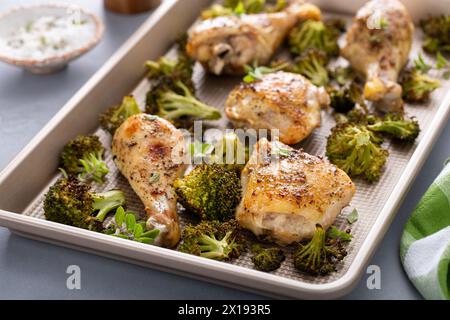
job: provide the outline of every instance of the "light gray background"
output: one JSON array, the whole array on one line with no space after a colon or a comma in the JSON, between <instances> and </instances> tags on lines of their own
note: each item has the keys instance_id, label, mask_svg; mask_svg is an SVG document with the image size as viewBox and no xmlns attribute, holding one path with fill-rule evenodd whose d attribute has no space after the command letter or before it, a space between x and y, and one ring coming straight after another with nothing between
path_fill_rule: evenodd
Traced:
<instances>
[{"instance_id":1,"label":"light gray background","mask_svg":"<svg viewBox=\"0 0 450 320\"><path fill-rule=\"evenodd\" d=\"M12 234L6 229L0 227L0 298L7 299L161 299L258 299L263 297L248 293L153 270L43 243L26 239ZM49 76L34 76L14 67L0 63L0 169L4 168L25 145L83 84L114 52L149 15L122 16L104 12L101 1L77 0L72 2L83 6L100 15L106 25L105 37L99 46L85 56L71 64L69 68L60 73ZM450 156L450 126L447 125L398 213L382 243L371 262L381 267L381 290L368 290L366 286L366 275L364 275L357 288L345 298L352 299L420 299L420 295L410 283L402 270L398 255L399 240L405 221L422 195L441 169L445 159ZM82 290L66 290L66 267L72 264L80 266L82 274ZM38 2L31 0L23 1L1 0L0 11L19 3L29 3Z\"/></svg>"}]
</instances>

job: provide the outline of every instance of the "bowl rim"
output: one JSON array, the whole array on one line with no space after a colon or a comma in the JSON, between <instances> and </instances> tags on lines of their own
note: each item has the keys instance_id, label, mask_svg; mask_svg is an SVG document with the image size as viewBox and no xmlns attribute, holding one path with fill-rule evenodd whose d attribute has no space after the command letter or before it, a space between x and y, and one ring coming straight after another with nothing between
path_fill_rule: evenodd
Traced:
<instances>
[{"instance_id":1,"label":"bowl rim","mask_svg":"<svg viewBox=\"0 0 450 320\"><path fill-rule=\"evenodd\" d=\"M0 60L15 65L28 67L39 66L43 66L69 61L87 52L97 45L103 37L105 28L104 24L99 17L95 14L86 10L80 6L67 3L40 3L42 4L21 5L17 5L10 8L0 14L0 20L4 19L9 16L16 14L21 11L28 10L36 10L42 8L55 8L66 9L73 8L79 10L82 14L91 18L95 25L95 31L93 34L91 39L82 46L61 54L56 54L42 59L30 58L16 58L5 54L0 51Z\"/></svg>"}]
</instances>

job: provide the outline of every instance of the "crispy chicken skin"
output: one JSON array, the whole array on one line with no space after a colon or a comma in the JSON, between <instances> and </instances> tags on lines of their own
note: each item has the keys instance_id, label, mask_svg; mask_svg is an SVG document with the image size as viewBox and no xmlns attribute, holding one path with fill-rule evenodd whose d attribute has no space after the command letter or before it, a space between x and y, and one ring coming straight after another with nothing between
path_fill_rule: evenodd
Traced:
<instances>
[{"instance_id":1,"label":"crispy chicken skin","mask_svg":"<svg viewBox=\"0 0 450 320\"><path fill-rule=\"evenodd\" d=\"M288 144L295 144L301 141L311 133L316 127L320 126L321 118L321 107L329 105L329 97L324 89L314 86L311 82L301 75L279 71L279 72L264 75L262 80L249 83L243 83L236 87L229 95L225 105L225 111L227 116L236 126L257 129L279 129L281 142Z\"/></svg>"},{"instance_id":2,"label":"crispy chicken skin","mask_svg":"<svg viewBox=\"0 0 450 320\"><path fill-rule=\"evenodd\" d=\"M260 65L267 64L290 30L299 21L305 19L320 19L321 13L317 7L300 0L293 0L289 6L282 12L256 14L236 16L224 16L201 21L192 27L188 33L189 37L186 49L188 54L194 59L198 61L213 74L231 74L240 75L244 73L244 66L256 63Z\"/></svg>"},{"instance_id":3,"label":"crispy chicken skin","mask_svg":"<svg viewBox=\"0 0 450 320\"><path fill-rule=\"evenodd\" d=\"M147 215L147 226L149 230L156 228L161 231L154 244L166 247L174 247L180 239L180 230L176 206L177 202L173 186L174 181L184 173L186 167L182 162L185 152L185 140L183 134L170 123L164 119L154 116L143 114L139 114L130 117L118 128L113 138L112 149L115 163L121 172L127 179L133 189L144 204Z\"/></svg>"},{"instance_id":4,"label":"crispy chicken skin","mask_svg":"<svg viewBox=\"0 0 450 320\"><path fill-rule=\"evenodd\" d=\"M397 82L399 74L406 63L411 49L414 27L412 20L404 5L399 0L372 0L365 4L357 13L353 23L346 35L346 45L341 51L342 55L349 60L352 66L366 76L366 84L364 90L364 95L366 99L376 102L376 106L383 111L401 111L403 106L401 86Z\"/></svg>"},{"instance_id":5,"label":"crispy chicken skin","mask_svg":"<svg viewBox=\"0 0 450 320\"><path fill-rule=\"evenodd\" d=\"M325 229L329 227L343 208L349 204L355 192L355 186L347 174L326 160L289 147L278 142L269 142L265 139L261 139L256 145L250 159L242 173L243 198L236 211L236 218L241 226L252 231L255 235L275 242L281 245L288 245L295 242L312 237L317 223L321 224ZM276 154L280 154L278 162L272 157ZM281 148L285 151L282 153L275 151Z\"/></svg>"}]
</instances>

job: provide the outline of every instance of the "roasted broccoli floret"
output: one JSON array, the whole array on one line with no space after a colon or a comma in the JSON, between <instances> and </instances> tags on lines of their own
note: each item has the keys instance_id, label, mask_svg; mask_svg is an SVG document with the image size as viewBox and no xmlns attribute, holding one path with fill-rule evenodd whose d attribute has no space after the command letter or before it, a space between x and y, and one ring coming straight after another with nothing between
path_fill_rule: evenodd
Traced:
<instances>
[{"instance_id":1,"label":"roasted broccoli floret","mask_svg":"<svg viewBox=\"0 0 450 320\"><path fill-rule=\"evenodd\" d=\"M324 86L329 82L328 72L326 68L328 61L326 54L321 51L311 48L303 52L300 56L296 58L293 65L291 66L290 71L292 72L301 74L310 80L314 85L319 86Z\"/></svg>"},{"instance_id":2,"label":"roasted broccoli floret","mask_svg":"<svg viewBox=\"0 0 450 320\"><path fill-rule=\"evenodd\" d=\"M239 15L242 14L254 14L258 13L263 12L265 8L266 2L265 0L238 0L240 1L233 0L229 0L224 3L230 7L233 7L234 12Z\"/></svg>"},{"instance_id":3,"label":"roasted broccoli floret","mask_svg":"<svg viewBox=\"0 0 450 320\"><path fill-rule=\"evenodd\" d=\"M90 191L90 187L82 183L72 175L67 178L61 178L51 187L45 196L44 205L44 211L46 219L52 221L81 228L99 231L102 229L102 223L109 212L125 204L125 197L123 192L119 190L112 190L100 193L95 193Z\"/></svg>"},{"instance_id":4,"label":"roasted broccoli floret","mask_svg":"<svg viewBox=\"0 0 450 320\"><path fill-rule=\"evenodd\" d=\"M345 114L343 113L335 113L334 117L337 124L350 123L364 125L372 124L375 123L376 117L373 115L368 113L367 110L362 108L356 105L353 109Z\"/></svg>"},{"instance_id":5,"label":"roasted broccoli floret","mask_svg":"<svg viewBox=\"0 0 450 320\"><path fill-rule=\"evenodd\" d=\"M330 18L325 20L325 24L327 27L328 28L337 35L338 35L346 31L346 27L347 23L344 19L336 18Z\"/></svg>"},{"instance_id":6,"label":"roasted broccoli floret","mask_svg":"<svg viewBox=\"0 0 450 320\"><path fill-rule=\"evenodd\" d=\"M85 136L80 135L74 139L69 141L64 147L60 157L60 161L61 169L70 175L76 175L82 181L89 181L93 180L99 183L104 182L104 176L110 171L103 159L104 148L99 139L98 136L93 135Z\"/></svg>"},{"instance_id":7,"label":"roasted broccoli floret","mask_svg":"<svg viewBox=\"0 0 450 320\"><path fill-rule=\"evenodd\" d=\"M341 87L338 88L334 87L328 88L327 92L328 92L330 99L330 105L336 112L341 113L347 113L355 107L355 103L351 96L349 86Z\"/></svg>"},{"instance_id":8,"label":"roasted broccoli floret","mask_svg":"<svg viewBox=\"0 0 450 320\"><path fill-rule=\"evenodd\" d=\"M195 86L192 80L194 61L190 58L182 51L184 44L184 37L179 42L179 53L177 59L170 59L166 57L162 57L157 61L153 61L149 60L144 63L148 70L147 77L152 81L156 82L156 85L163 83L174 86L178 82L183 83L191 92L195 92Z\"/></svg>"},{"instance_id":9,"label":"roasted broccoli floret","mask_svg":"<svg viewBox=\"0 0 450 320\"><path fill-rule=\"evenodd\" d=\"M111 223L105 231L105 233L113 236L138 242L149 244L153 243L155 239L159 234L160 229L146 230L146 222L142 220L136 220L136 214L130 211L126 212L122 206L117 208L114 218Z\"/></svg>"},{"instance_id":10,"label":"roasted broccoli floret","mask_svg":"<svg viewBox=\"0 0 450 320\"><path fill-rule=\"evenodd\" d=\"M146 109L147 113L158 115L172 122L178 126L189 126L194 119L213 120L219 119L222 116L218 110L199 101L195 96L195 86L192 80L193 68L194 61L187 56L182 50L184 40L179 41L179 51L178 58L174 60L164 57L161 58L157 61L147 61L146 65L149 70L148 75L153 87L147 92Z\"/></svg>"},{"instance_id":11,"label":"roasted broccoli floret","mask_svg":"<svg viewBox=\"0 0 450 320\"><path fill-rule=\"evenodd\" d=\"M274 1L269 1L269 2L266 6L265 11L268 12L279 12L284 10L288 5L288 0L272 0Z\"/></svg>"},{"instance_id":12,"label":"roasted broccoli floret","mask_svg":"<svg viewBox=\"0 0 450 320\"><path fill-rule=\"evenodd\" d=\"M222 5L214 4L210 7L202 12L201 15L202 19L208 19L217 17L222 16L226 16L246 14L255 14L263 12L277 12L283 10L287 5L287 1L285 0L268 1L264 0L226 0Z\"/></svg>"},{"instance_id":13,"label":"roasted broccoli floret","mask_svg":"<svg viewBox=\"0 0 450 320\"><path fill-rule=\"evenodd\" d=\"M168 83L164 82L159 84L148 91L147 95L146 112L150 114L154 114L173 122L180 119L191 119L216 120L221 118L221 114L219 110L200 101L195 97L184 83L180 81L176 81L175 83Z\"/></svg>"},{"instance_id":14,"label":"roasted broccoli floret","mask_svg":"<svg viewBox=\"0 0 450 320\"><path fill-rule=\"evenodd\" d=\"M423 102L427 100L431 92L440 87L440 81L436 79L430 77L426 75L415 69L411 69L404 72L401 78L401 83L403 90L403 98L408 102Z\"/></svg>"},{"instance_id":15,"label":"roasted broccoli floret","mask_svg":"<svg viewBox=\"0 0 450 320\"><path fill-rule=\"evenodd\" d=\"M252 246L252 251L254 254L252 258L252 262L253 262L256 269L262 271L268 272L273 271L279 268L281 264L285 259L285 255L283 251L279 248L271 247L273 248L263 248L260 244L256 244Z\"/></svg>"},{"instance_id":16,"label":"roasted broccoli floret","mask_svg":"<svg viewBox=\"0 0 450 320\"><path fill-rule=\"evenodd\" d=\"M336 270L336 266L339 261L343 260L347 253L341 242L335 239L331 240L327 239L325 231L321 225L317 224L316 226L316 230L311 240L306 242L300 243L293 255L294 263L295 268L303 272L314 275L325 275Z\"/></svg>"},{"instance_id":17,"label":"roasted broccoli floret","mask_svg":"<svg viewBox=\"0 0 450 320\"><path fill-rule=\"evenodd\" d=\"M147 76L152 82L152 88L147 92L146 107L146 112L152 114L156 114L168 120L181 125L182 121L187 118L196 119L215 120L220 118L221 114L218 110L199 101L195 96L195 86L192 80L193 68L193 60L181 51L184 41L180 41L180 51L177 59L171 59L163 57L156 61L147 61L146 65L149 70Z\"/></svg>"},{"instance_id":18,"label":"roasted broccoli floret","mask_svg":"<svg viewBox=\"0 0 450 320\"><path fill-rule=\"evenodd\" d=\"M418 121L414 119L406 120L403 116L399 114L395 114L391 113L386 115L383 119L379 119L372 124L368 125L369 130L376 132L383 133L388 135L394 138L402 141L411 142L415 141L420 132L420 129Z\"/></svg>"},{"instance_id":19,"label":"roasted broccoli floret","mask_svg":"<svg viewBox=\"0 0 450 320\"><path fill-rule=\"evenodd\" d=\"M203 222L197 225L188 225L184 230L182 236L182 242L179 248L179 251L207 258L218 260L230 260L239 257L242 252L245 251L245 242L239 234L240 229L238 224L234 219L226 222L212 221Z\"/></svg>"},{"instance_id":20,"label":"roasted broccoli floret","mask_svg":"<svg viewBox=\"0 0 450 320\"><path fill-rule=\"evenodd\" d=\"M231 16L235 14L233 8L226 7L223 5L217 4L213 4L208 8L202 11L201 14L201 18L204 20L214 18L221 16Z\"/></svg>"},{"instance_id":21,"label":"roasted broccoli floret","mask_svg":"<svg viewBox=\"0 0 450 320\"><path fill-rule=\"evenodd\" d=\"M330 104L333 109L337 112L342 113L346 113L354 109L354 108L358 103L362 108L366 108L364 101L362 97L362 89L359 85L354 82L347 85L338 87L332 86L327 87L327 91L330 97Z\"/></svg>"},{"instance_id":22,"label":"roasted broccoli floret","mask_svg":"<svg viewBox=\"0 0 450 320\"><path fill-rule=\"evenodd\" d=\"M334 56L339 54L339 47L337 41L340 33L332 27L328 26L322 21L306 20L294 28L292 30L289 35L289 47L291 52L296 55L302 54L306 49L313 48L320 50L327 54L329 56Z\"/></svg>"},{"instance_id":23,"label":"roasted broccoli floret","mask_svg":"<svg viewBox=\"0 0 450 320\"><path fill-rule=\"evenodd\" d=\"M133 115L138 114L142 112L139 107L134 97L130 96L126 96L120 105L111 107L106 111L100 115L100 124L103 129L107 131L113 136L115 132L120 126L124 121Z\"/></svg>"},{"instance_id":24,"label":"roasted broccoli floret","mask_svg":"<svg viewBox=\"0 0 450 320\"><path fill-rule=\"evenodd\" d=\"M187 175L181 179L176 180L174 185L179 201L187 211L198 216L203 220L214 220L225 221L233 217L235 210L241 199L241 188L240 177L235 170L229 170L226 166L215 164L202 164L197 166Z\"/></svg>"},{"instance_id":25,"label":"roasted broccoli floret","mask_svg":"<svg viewBox=\"0 0 450 320\"><path fill-rule=\"evenodd\" d=\"M156 61L148 60L145 62L145 66L148 70L147 75L147 77L151 79L162 76L166 76L170 75L177 70L178 65L178 61L174 59L170 59L164 56L162 56Z\"/></svg>"},{"instance_id":26,"label":"roasted broccoli floret","mask_svg":"<svg viewBox=\"0 0 450 320\"><path fill-rule=\"evenodd\" d=\"M422 20L420 24L425 35L425 38L423 42L423 49L428 52L432 53L443 52L450 52L450 15L441 15Z\"/></svg>"},{"instance_id":27,"label":"roasted broccoli floret","mask_svg":"<svg viewBox=\"0 0 450 320\"><path fill-rule=\"evenodd\" d=\"M346 115L347 121L345 122L350 122L355 124L366 125L374 124L377 120L377 117L370 113L366 110L362 108L354 108L354 109L347 113Z\"/></svg>"},{"instance_id":28,"label":"roasted broccoli floret","mask_svg":"<svg viewBox=\"0 0 450 320\"><path fill-rule=\"evenodd\" d=\"M266 0L241 0L241 1L244 5L246 14L253 14L263 12L265 9L266 4Z\"/></svg>"},{"instance_id":29,"label":"roasted broccoli floret","mask_svg":"<svg viewBox=\"0 0 450 320\"><path fill-rule=\"evenodd\" d=\"M328 71L326 68L328 61L327 55L323 52L310 47L292 62L289 62L283 59L276 60L272 61L269 67L261 67L261 74L270 73L280 70L288 72L300 74L306 77L316 86L325 86L329 81ZM257 79L260 79L256 76L254 76L255 72L248 74L244 80L248 77L252 76Z\"/></svg>"},{"instance_id":30,"label":"roasted broccoli floret","mask_svg":"<svg viewBox=\"0 0 450 320\"><path fill-rule=\"evenodd\" d=\"M332 80L336 81L336 83L342 86L348 85L357 79L357 75L352 67L344 67L338 66L330 71L329 73L330 77Z\"/></svg>"},{"instance_id":31,"label":"roasted broccoli floret","mask_svg":"<svg viewBox=\"0 0 450 320\"><path fill-rule=\"evenodd\" d=\"M203 20L222 16L226 16L246 14L252 14L259 13L263 11L265 7L265 0L242 0L238 1L232 0L230 1L225 1L222 5L218 4L214 4L207 9L202 11L201 16Z\"/></svg>"},{"instance_id":32,"label":"roasted broccoli floret","mask_svg":"<svg viewBox=\"0 0 450 320\"><path fill-rule=\"evenodd\" d=\"M382 168L384 165L388 156L388 151L382 148L381 144L383 141L377 134L369 130L366 125L352 122L347 122L338 124L332 129L331 134L327 140L326 154L330 161L351 176L363 176L367 181L371 182L375 181L380 177Z\"/></svg>"}]
</instances>

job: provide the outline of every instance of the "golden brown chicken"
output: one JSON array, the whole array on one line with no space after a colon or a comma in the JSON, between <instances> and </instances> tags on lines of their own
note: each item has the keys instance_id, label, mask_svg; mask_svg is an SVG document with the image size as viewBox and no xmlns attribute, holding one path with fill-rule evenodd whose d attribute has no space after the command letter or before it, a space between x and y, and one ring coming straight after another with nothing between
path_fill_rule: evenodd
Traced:
<instances>
[{"instance_id":1,"label":"golden brown chicken","mask_svg":"<svg viewBox=\"0 0 450 320\"><path fill-rule=\"evenodd\" d=\"M346 45L341 52L344 57L349 60L354 68L365 75L367 80L364 90L364 95L366 99L376 102L376 106L383 111L401 111L403 106L401 86L397 82L399 74L406 63L411 49L414 26L410 16L403 4L397 0L372 0L365 4L357 13L353 24L346 34Z\"/></svg>"},{"instance_id":2,"label":"golden brown chicken","mask_svg":"<svg viewBox=\"0 0 450 320\"><path fill-rule=\"evenodd\" d=\"M321 107L329 105L329 97L324 88L318 88L304 77L298 74L289 73L283 71L264 75L262 80L249 83L243 83L235 88L229 95L225 105L225 111L228 117L236 126L257 129L279 129L280 141L287 144L296 144L309 135L316 127L320 126L321 118Z\"/></svg>"},{"instance_id":3,"label":"golden brown chicken","mask_svg":"<svg viewBox=\"0 0 450 320\"><path fill-rule=\"evenodd\" d=\"M236 218L242 227L250 230L257 236L271 240L282 245L287 245L300 240L312 237L316 224L321 224L325 229L329 227L343 208L349 204L355 192L355 186L346 173L322 158L310 155L300 150L296 150L279 142L269 142L265 139L261 139L256 145L252 155L242 173L243 198L236 211Z\"/></svg>"},{"instance_id":4,"label":"golden brown chicken","mask_svg":"<svg viewBox=\"0 0 450 320\"><path fill-rule=\"evenodd\" d=\"M128 118L117 130L112 141L112 151L115 163L124 176L128 179L131 186L144 204L147 215L147 226L148 230L159 229L160 233L154 243L166 247L174 247L180 239L180 230L176 205L176 197L173 186L174 181L184 173L186 167L183 163L185 152L185 140L183 134L170 123L162 118L145 114L139 114Z\"/></svg>"},{"instance_id":5,"label":"golden brown chicken","mask_svg":"<svg viewBox=\"0 0 450 320\"><path fill-rule=\"evenodd\" d=\"M186 49L188 54L194 59L198 61L207 69L217 75L224 74L244 74L244 65L250 65L254 63L261 65L267 64L290 30L299 21L303 19L320 19L320 10L316 7L301 0L292 0L290 5L283 12L255 14L236 16L226 16L213 18L201 21L191 28Z\"/></svg>"}]
</instances>

